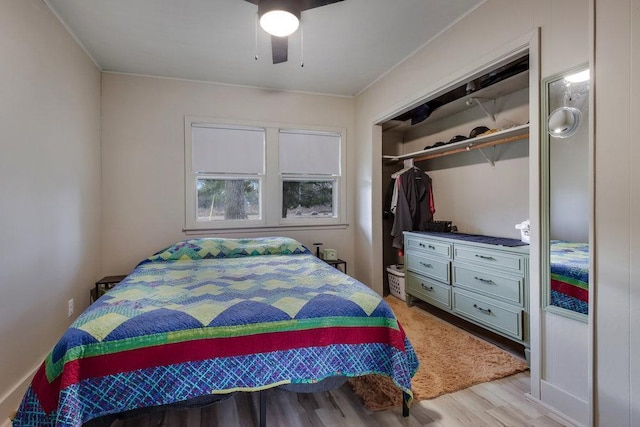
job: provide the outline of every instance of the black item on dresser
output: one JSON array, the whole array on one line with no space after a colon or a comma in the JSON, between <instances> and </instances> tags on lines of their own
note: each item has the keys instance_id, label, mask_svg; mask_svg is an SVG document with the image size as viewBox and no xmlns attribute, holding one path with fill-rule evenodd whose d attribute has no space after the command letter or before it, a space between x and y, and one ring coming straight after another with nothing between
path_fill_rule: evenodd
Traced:
<instances>
[{"instance_id":1,"label":"black item on dresser","mask_svg":"<svg viewBox=\"0 0 640 427\"><path fill-rule=\"evenodd\" d=\"M452 221L428 221L425 225L425 231L430 232L452 232Z\"/></svg>"}]
</instances>

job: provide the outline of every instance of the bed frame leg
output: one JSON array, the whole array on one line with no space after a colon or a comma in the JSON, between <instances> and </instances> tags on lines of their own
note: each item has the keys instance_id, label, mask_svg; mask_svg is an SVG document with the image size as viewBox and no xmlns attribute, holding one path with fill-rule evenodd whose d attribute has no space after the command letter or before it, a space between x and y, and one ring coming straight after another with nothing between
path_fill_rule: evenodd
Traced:
<instances>
[{"instance_id":1,"label":"bed frame leg","mask_svg":"<svg viewBox=\"0 0 640 427\"><path fill-rule=\"evenodd\" d=\"M266 391L264 390L260 390L259 393L259 423L260 427L266 427Z\"/></svg>"},{"instance_id":2,"label":"bed frame leg","mask_svg":"<svg viewBox=\"0 0 640 427\"><path fill-rule=\"evenodd\" d=\"M405 417L409 417L409 408L408 404L409 396L406 392L403 392L402 407L402 416Z\"/></svg>"}]
</instances>

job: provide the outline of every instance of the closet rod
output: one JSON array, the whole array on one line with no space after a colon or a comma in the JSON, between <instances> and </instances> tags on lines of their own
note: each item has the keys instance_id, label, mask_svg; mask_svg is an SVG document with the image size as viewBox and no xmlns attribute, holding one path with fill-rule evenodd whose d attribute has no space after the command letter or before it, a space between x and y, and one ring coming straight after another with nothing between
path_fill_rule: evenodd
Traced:
<instances>
[{"instance_id":1,"label":"closet rod","mask_svg":"<svg viewBox=\"0 0 640 427\"><path fill-rule=\"evenodd\" d=\"M414 159L414 161L419 161L468 151L479 148L483 148L512 142L524 139L529 138L529 124L514 127L493 133L434 148L396 156L388 155L383 155L382 158L390 163L396 163L401 160Z\"/></svg>"},{"instance_id":2,"label":"closet rod","mask_svg":"<svg viewBox=\"0 0 640 427\"><path fill-rule=\"evenodd\" d=\"M428 155L420 156L414 158L414 161L420 161L444 156L457 153L466 152L478 149L491 147L528 138L528 134L523 135L519 135L494 141L463 147L457 148L450 151Z\"/></svg>"}]
</instances>

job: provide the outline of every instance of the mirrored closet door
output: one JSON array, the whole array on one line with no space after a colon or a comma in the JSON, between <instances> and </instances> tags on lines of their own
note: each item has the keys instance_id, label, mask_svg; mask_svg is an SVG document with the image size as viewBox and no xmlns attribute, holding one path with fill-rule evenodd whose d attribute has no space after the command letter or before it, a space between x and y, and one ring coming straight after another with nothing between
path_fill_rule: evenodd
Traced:
<instances>
[{"instance_id":1,"label":"mirrored closet door","mask_svg":"<svg viewBox=\"0 0 640 427\"><path fill-rule=\"evenodd\" d=\"M543 112L543 129L541 141L543 186L542 263L542 308L550 312L586 322L589 311L589 265L590 256L589 239L591 204L589 180L590 173L589 114L589 100L590 82L588 65L584 65L544 79L542 88Z\"/></svg>"}]
</instances>

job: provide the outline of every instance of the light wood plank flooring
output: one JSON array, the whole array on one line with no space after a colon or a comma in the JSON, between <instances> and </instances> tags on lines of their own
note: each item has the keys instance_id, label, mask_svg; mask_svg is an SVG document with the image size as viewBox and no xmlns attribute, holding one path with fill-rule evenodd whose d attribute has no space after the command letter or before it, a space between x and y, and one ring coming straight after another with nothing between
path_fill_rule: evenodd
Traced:
<instances>
[{"instance_id":1,"label":"light wood plank flooring","mask_svg":"<svg viewBox=\"0 0 640 427\"><path fill-rule=\"evenodd\" d=\"M366 409L346 385L330 392L310 394L298 394L276 389L267 390L267 427L326 427L330 426L369 427L381 426L388 427L398 426L407 427L471 427L523 426L552 427L572 425L526 397L525 393L529 391L529 373L522 373L503 379L478 385L433 399L414 403L411 407L410 418L401 417L401 407L379 412L372 412ZM236 393L233 397L200 409L176 410L158 412L142 417L114 421L111 427L148 427L155 426L178 427L233 427L237 426L248 427L258 426L258 393Z\"/></svg>"}]
</instances>

